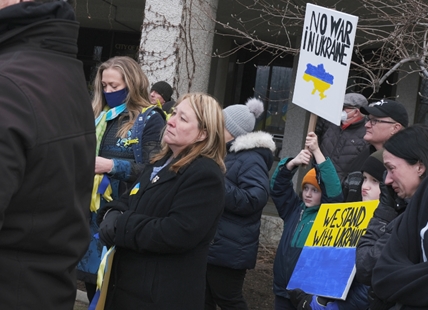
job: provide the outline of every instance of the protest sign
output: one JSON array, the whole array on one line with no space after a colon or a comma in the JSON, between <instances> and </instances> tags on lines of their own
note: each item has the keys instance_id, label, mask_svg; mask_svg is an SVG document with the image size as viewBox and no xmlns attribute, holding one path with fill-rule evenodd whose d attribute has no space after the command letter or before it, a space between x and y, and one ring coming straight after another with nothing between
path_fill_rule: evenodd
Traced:
<instances>
[{"instance_id":1,"label":"protest sign","mask_svg":"<svg viewBox=\"0 0 428 310\"><path fill-rule=\"evenodd\" d=\"M355 274L355 249L360 237L365 233L369 222L378 204L378 200L373 201L344 203L334 204L323 204L320 208L294 270L288 285L286 289L292 289L299 288L307 293L332 298L345 300Z\"/></svg>"},{"instance_id":2,"label":"protest sign","mask_svg":"<svg viewBox=\"0 0 428 310\"><path fill-rule=\"evenodd\" d=\"M298 66L292 102L301 107L339 126L341 114L347 83L357 25L358 17L308 3L306 7L306 11Z\"/></svg>"}]
</instances>

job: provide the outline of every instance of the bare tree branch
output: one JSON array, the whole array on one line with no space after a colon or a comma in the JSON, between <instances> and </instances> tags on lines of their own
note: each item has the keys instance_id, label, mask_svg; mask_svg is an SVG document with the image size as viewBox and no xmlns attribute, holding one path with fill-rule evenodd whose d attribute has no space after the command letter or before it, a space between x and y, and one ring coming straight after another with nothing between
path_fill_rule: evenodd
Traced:
<instances>
[{"instance_id":1,"label":"bare tree branch","mask_svg":"<svg viewBox=\"0 0 428 310\"><path fill-rule=\"evenodd\" d=\"M311 1L319 5L358 16L359 20L354 47L354 53L351 78L356 80L356 85L362 90L370 90L373 96L384 83L397 84L390 77L395 73L400 73L401 79L407 74L418 72L428 79L428 68L425 60L427 56L428 16L428 0L355 0L351 1L337 0ZM306 1L292 0L229 0L221 3L228 5L228 10L234 12L229 16L218 16L214 19L217 25L216 35L227 36L233 38L234 45L230 50L223 53L215 52L214 57L227 57L243 49L252 51L255 56L267 52L272 53L272 61L279 57L298 54L306 6ZM403 64L408 64L404 71Z\"/></svg>"}]
</instances>

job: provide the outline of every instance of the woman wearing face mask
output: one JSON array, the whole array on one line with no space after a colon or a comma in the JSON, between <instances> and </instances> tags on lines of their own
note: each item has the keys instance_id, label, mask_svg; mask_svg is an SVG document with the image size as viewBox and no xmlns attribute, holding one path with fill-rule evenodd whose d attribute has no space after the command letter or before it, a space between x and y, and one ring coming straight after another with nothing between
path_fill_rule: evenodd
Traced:
<instances>
[{"instance_id":1,"label":"woman wearing face mask","mask_svg":"<svg viewBox=\"0 0 428 310\"><path fill-rule=\"evenodd\" d=\"M426 167L428 167L428 126L418 124L407 128L395 134L384 144L383 161L387 171L384 182L380 182L380 202L369 224L365 235L361 237L357 246L356 257L356 279L361 283L368 285L382 283L383 289L369 290L370 309L390 309L394 307L395 301L400 301L400 293L394 289L390 290L388 284L400 286L400 292L406 291L405 286L411 291L415 289L404 285L401 280L384 280L389 277L384 275L375 279L373 270L382 253L387 253L383 250L391 236L392 231L398 227L401 220L411 207L407 207L408 201L412 202L415 194L426 175ZM395 269L388 271L391 276L398 274ZM377 297L378 292L382 294L381 298ZM390 250L396 251L396 248ZM408 243L407 239L404 243ZM394 302L386 302L386 300Z\"/></svg>"},{"instance_id":2,"label":"woman wearing face mask","mask_svg":"<svg viewBox=\"0 0 428 310\"><path fill-rule=\"evenodd\" d=\"M106 201L116 200L121 194L125 192L150 160L150 157L160 149L161 133L165 125L165 116L161 109L151 105L148 92L149 82L138 63L130 57L113 57L99 66L94 82L94 93L92 104L95 118L97 141L94 187L91 204L91 226L92 240L87 252L79 264L77 274L79 279L85 282L89 301L93 298L96 288L96 276L102 250L102 246L97 237L98 228L95 220L97 210L104 205Z\"/></svg>"}]
</instances>

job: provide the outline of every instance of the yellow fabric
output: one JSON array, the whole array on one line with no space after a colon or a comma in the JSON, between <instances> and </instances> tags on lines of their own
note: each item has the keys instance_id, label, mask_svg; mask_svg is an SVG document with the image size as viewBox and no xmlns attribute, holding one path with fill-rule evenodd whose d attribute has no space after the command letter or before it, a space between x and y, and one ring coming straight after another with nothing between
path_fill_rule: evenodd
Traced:
<instances>
[{"instance_id":1,"label":"yellow fabric","mask_svg":"<svg viewBox=\"0 0 428 310\"><path fill-rule=\"evenodd\" d=\"M107 252L104 256L102 260L98 270L97 283L97 289L100 290L100 295L96 306L96 310L103 310L105 305L106 295L107 295L108 287L111 271L114 256L116 249L113 245Z\"/></svg>"},{"instance_id":2,"label":"yellow fabric","mask_svg":"<svg viewBox=\"0 0 428 310\"><path fill-rule=\"evenodd\" d=\"M99 209L100 203L100 195L96 192L98 192L98 188L103 176L102 174L95 174L91 199L90 208L91 212L95 212ZM101 119L97 125L96 123L96 138L97 142L96 147L96 155L98 155L100 146L105 130L107 126L106 117L106 113L104 113ZM112 201L111 195L112 193L111 186L109 185L104 194L104 198L108 201ZM107 112L110 108L108 106L104 106L103 112Z\"/></svg>"},{"instance_id":3,"label":"yellow fabric","mask_svg":"<svg viewBox=\"0 0 428 310\"><path fill-rule=\"evenodd\" d=\"M154 106L156 106L161 109L164 113L166 117L166 121L168 121L171 116L172 115L167 113L163 110L162 105L159 100L157 100L157 104ZM149 108L144 108L143 111L144 112Z\"/></svg>"},{"instance_id":4,"label":"yellow fabric","mask_svg":"<svg viewBox=\"0 0 428 310\"><path fill-rule=\"evenodd\" d=\"M104 176L103 174L96 174L94 177L94 181L91 199L90 209L92 212L96 212L99 208L100 204L100 199L101 195L98 192L98 188ZM102 196L103 196L106 201L109 202L113 200L111 196L112 194L112 190L110 184L106 189Z\"/></svg>"}]
</instances>

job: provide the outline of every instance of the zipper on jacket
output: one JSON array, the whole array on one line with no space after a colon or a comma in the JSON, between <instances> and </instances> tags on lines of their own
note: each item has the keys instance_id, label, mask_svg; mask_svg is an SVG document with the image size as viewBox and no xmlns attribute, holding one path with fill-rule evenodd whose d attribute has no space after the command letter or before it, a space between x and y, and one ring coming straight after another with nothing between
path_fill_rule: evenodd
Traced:
<instances>
[{"instance_id":1,"label":"zipper on jacket","mask_svg":"<svg viewBox=\"0 0 428 310\"><path fill-rule=\"evenodd\" d=\"M293 243L293 240L295 235L300 222L301 222L304 211L304 210L305 209L301 210L299 217L299 219L295 227L292 237L291 242ZM291 244L292 247L294 245L292 244Z\"/></svg>"}]
</instances>

